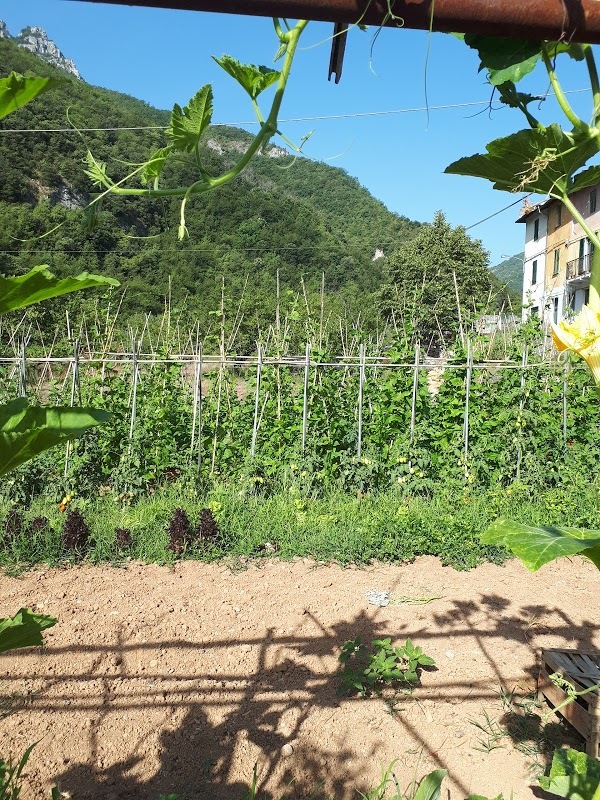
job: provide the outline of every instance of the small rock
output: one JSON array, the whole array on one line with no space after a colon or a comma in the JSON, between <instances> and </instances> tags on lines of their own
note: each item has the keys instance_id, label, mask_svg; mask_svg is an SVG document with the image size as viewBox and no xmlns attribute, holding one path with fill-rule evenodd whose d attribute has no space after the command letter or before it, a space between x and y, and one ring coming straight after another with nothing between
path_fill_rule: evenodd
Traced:
<instances>
[{"instance_id":1,"label":"small rock","mask_svg":"<svg viewBox=\"0 0 600 800\"><path fill-rule=\"evenodd\" d=\"M287 743L283 745L281 749L281 753L283 757L288 757L292 755L293 753L293 747L291 744Z\"/></svg>"},{"instance_id":2,"label":"small rock","mask_svg":"<svg viewBox=\"0 0 600 800\"><path fill-rule=\"evenodd\" d=\"M151 661L150 659L149 666L151 668L155 668L159 665L158 664L157 660L153 659Z\"/></svg>"},{"instance_id":3,"label":"small rock","mask_svg":"<svg viewBox=\"0 0 600 800\"><path fill-rule=\"evenodd\" d=\"M445 652L445 656L449 659L451 660L454 659L455 655L455 653L453 650L449 650Z\"/></svg>"}]
</instances>

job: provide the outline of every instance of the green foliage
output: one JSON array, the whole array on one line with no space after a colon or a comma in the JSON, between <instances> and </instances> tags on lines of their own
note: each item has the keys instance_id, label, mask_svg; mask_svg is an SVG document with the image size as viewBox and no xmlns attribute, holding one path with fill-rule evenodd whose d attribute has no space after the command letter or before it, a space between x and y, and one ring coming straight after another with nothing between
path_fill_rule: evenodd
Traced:
<instances>
[{"instance_id":1,"label":"green foliage","mask_svg":"<svg viewBox=\"0 0 600 800\"><path fill-rule=\"evenodd\" d=\"M117 280L100 276L83 273L77 276L58 279L51 273L46 265L36 267L25 275L18 277L7 278L0 276L0 315L73 292L92 287L109 286L120 286Z\"/></svg>"},{"instance_id":2,"label":"green foliage","mask_svg":"<svg viewBox=\"0 0 600 800\"><path fill-rule=\"evenodd\" d=\"M171 141L173 149L191 154L198 146L202 135L209 125L212 117L213 92L210 85L206 85L200 89L183 109L175 103L171 116L171 124L167 131L167 135ZM168 157L170 151L166 148L162 150L159 158Z\"/></svg>"},{"instance_id":3,"label":"green foliage","mask_svg":"<svg viewBox=\"0 0 600 800\"><path fill-rule=\"evenodd\" d=\"M434 770L423 778L417 787L416 777L406 794L402 793L393 769L396 762L394 760L383 772L380 784L365 794L359 793L363 800L437 800L440 796L442 783L447 774L447 770L442 769ZM388 785L392 786L393 794L388 796Z\"/></svg>"},{"instance_id":4,"label":"green foliage","mask_svg":"<svg viewBox=\"0 0 600 800\"><path fill-rule=\"evenodd\" d=\"M22 773L28 761L35 744L34 742L25 752L17 764L13 763L10 757L7 763L0 755L0 800L18 800L21 794L22 783L21 778Z\"/></svg>"},{"instance_id":5,"label":"green foliage","mask_svg":"<svg viewBox=\"0 0 600 800\"><path fill-rule=\"evenodd\" d=\"M38 614L22 607L13 617L0 619L0 653L26 647L43 645L42 631L56 624L57 620L51 616Z\"/></svg>"},{"instance_id":6,"label":"green foliage","mask_svg":"<svg viewBox=\"0 0 600 800\"><path fill-rule=\"evenodd\" d=\"M393 311L400 318L408 317L414 321L415 333L426 347L433 341L439 342L440 338L452 341L458 329L458 318L454 280L455 273L459 291L459 297L464 312L469 313L474 303L480 311L486 306L493 283L493 277L488 268L488 256L479 241L471 239L462 227L454 228L447 222L442 212L437 212L432 224L421 227L416 236L396 249L387 260L387 284L382 290L382 310L389 315Z\"/></svg>"},{"instance_id":7,"label":"green foliage","mask_svg":"<svg viewBox=\"0 0 600 800\"><path fill-rule=\"evenodd\" d=\"M0 79L0 119L22 107L43 93L60 85L64 81L54 78L26 77L13 71L7 78Z\"/></svg>"},{"instance_id":8,"label":"green foliage","mask_svg":"<svg viewBox=\"0 0 600 800\"><path fill-rule=\"evenodd\" d=\"M338 695L347 695L351 692L357 692L363 697L367 697L374 691L380 691L382 687L391 685L411 688L419 684L420 679L419 675L422 667L435 665L434 660L424 654L420 647L415 647L409 638L401 648L392 646L391 639L373 640L370 653L360 638L358 638L344 643L339 659L340 663L344 665L338 689Z\"/></svg>"},{"instance_id":9,"label":"green foliage","mask_svg":"<svg viewBox=\"0 0 600 800\"><path fill-rule=\"evenodd\" d=\"M554 795L572 800L600 800L600 761L589 756L582 752L570 749L562 749L555 752L549 774L539 779L540 786L546 791Z\"/></svg>"},{"instance_id":10,"label":"green foliage","mask_svg":"<svg viewBox=\"0 0 600 800\"><path fill-rule=\"evenodd\" d=\"M559 557L573 555L578 553L589 558L600 570L600 530L585 530L573 528L546 526L536 527L499 519L492 524L482 536L482 543L491 545L508 547L532 572Z\"/></svg>"},{"instance_id":11,"label":"green foliage","mask_svg":"<svg viewBox=\"0 0 600 800\"><path fill-rule=\"evenodd\" d=\"M245 65L228 55L223 55L221 58L213 57L216 62L226 72L237 81L248 94L252 100L256 100L259 94L270 86L278 81L281 73L264 66Z\"/></svg>"}]
</instances>

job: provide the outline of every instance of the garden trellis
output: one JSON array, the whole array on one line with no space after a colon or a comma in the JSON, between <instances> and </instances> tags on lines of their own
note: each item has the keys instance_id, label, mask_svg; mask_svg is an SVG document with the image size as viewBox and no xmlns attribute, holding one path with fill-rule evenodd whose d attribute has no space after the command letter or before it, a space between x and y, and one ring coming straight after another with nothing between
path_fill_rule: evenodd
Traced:
<instances>
[{"instance_id":1,"label":"garden trellis","mask_svg":"<svg viewBox=\"0 0 600 800\"><path fill-rule=\"evenodd\" d=\"M359 472L368 472L374 460L381 472L376 481L392 481L427 491L450 453L456 455L457 473L466 481L493 481L493 475L520 478L524 462L558 461L571 442L596 452L588 434L598 423L582 414L587 384L577 370L571 379L562 365L524 350L494 362L477 356L470 338L454 359L429 358L420 347L371 351L363 342L355 355L332 356L307 341L304 355L270 354L268 345L259 344L253 355L205 354L198 339L188 352L167 355L143 350L140 338L132 337L129 352L83 352L78 338L70 356L28 356L24 347L13 356L0 358L0 368L5 370L4 395L54 396L73 405L77 399L98 404L113 412L115 421L106 431L100 429L62 453L60 471L66 484L78 479L82 457L87 451L87 471L91 473L95 447L103 470L95 476L95 487L114 484L118 473L120 487L145 489L171 474L235 475L244 468L262 481L304 460L319 480L337 480L344 474L350 486ZM533 385L546 389L534 403L530 389ZM368 488L374 477L358 477L361 488Z\"/></svg>"}]
</instances>

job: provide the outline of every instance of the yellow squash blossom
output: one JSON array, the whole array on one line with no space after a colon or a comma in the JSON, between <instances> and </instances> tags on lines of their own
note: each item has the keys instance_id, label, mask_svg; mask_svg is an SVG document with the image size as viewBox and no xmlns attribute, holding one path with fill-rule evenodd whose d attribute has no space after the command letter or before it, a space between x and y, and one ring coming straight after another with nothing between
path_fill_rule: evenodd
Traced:
<instances>
[{"instance_id":1,"label":"yellow squash blossom","mask_svg":"<svg viewBox=\"0 0 600 800\"><path fill-rule=\"evenodd\" d=\"M559 351L570 350L579 354L586 362L593 374L596 383L600 385L600 313L595 312L589 306L584 305L579 313L572 322L561 321L558 325L552 324L552 330L554 342Z\"/></svg>"}]
</instances>

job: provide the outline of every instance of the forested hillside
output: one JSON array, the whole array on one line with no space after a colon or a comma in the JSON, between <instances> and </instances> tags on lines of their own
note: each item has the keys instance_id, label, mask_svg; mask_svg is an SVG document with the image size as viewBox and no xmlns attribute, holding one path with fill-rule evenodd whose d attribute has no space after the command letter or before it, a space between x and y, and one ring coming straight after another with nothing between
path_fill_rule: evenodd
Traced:
<instances>
[{"instance_id":1,"label":"forested hillside","mask_svg":"<svg viewBox=\"0 0 600 800\"><path fill-rule=\"evenodd\" d=\"M39 263L47 263L59 274L87 269L119 278L127 289L122 311L130 313L162 311L170 277L174 305L185 303L191 315L204 319L219 306L222 275L232 306L240 299L246 279L251 274L251 291L245 292L245 324L257 329L273 316L276 274L279 270L283 298L293 303L303 277L309 294L318 292L324 271L327 299L335 312L345 306L350 316L373 309L374 293L381 283L383 259L372 261L375 247L387 251L418 228L418 224L391 213L343 170L301 158L288 170L280 167L292 159L279 151L258 156L241 178L217 191L193 199L188 214L189 240L176 241L177 203L105 199L91 230L81 209L89 200L92 187L83 170L86 147L107 164L110 174L120 177L164 143L163 130L76 131L81 128L167 126L169 115L136 99L67 78L60 88L46 94L0 123L3 129L74 128L69 132L0 133L0 271L15 275ZM206 136L204 162L215 175L229 166L248 134L235 128L213 127ZM0 61L4 75L11 70L64 77L61 73L10 41L0 39ZM184 163L166 175L167 185L187 184L195 177ZM59 303L47 315L63 313Z\"/></svg>"}]
</instances>

